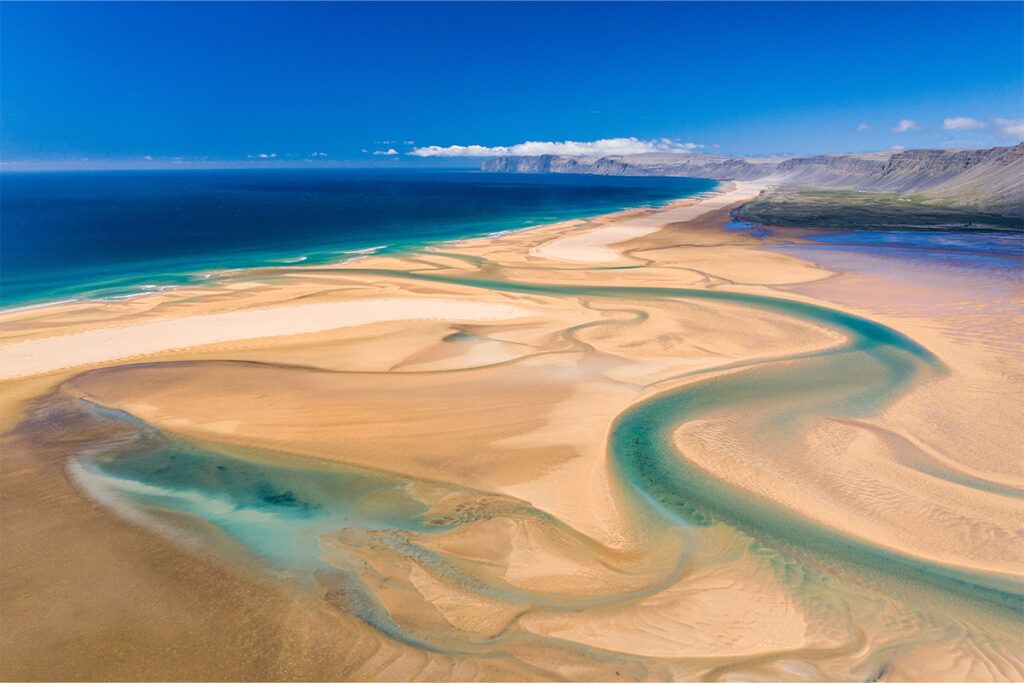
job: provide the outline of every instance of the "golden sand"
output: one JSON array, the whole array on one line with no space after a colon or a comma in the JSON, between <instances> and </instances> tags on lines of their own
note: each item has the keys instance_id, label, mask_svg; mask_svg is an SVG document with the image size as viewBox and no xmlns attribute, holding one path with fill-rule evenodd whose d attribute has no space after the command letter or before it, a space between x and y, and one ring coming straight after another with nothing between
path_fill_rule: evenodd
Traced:
<instances>
[{"instance_id":1,"label":"golden sand","mask_svg":"<svg viewBox=\"0 0 1024 683\"><path fill-rule=\"evenodd\" d=\"M241 271L206 285L115 301L78 302L0 314L4 435L0 529L0 674L5 679L101 679L600 680L684 678L762 680L1024 680L1019 628L1003 606L908 573L906 561L958 571L1010 590L1024 578L1021 384L1013 315L975 308L973 334L961 335L956 319L899 304L876 276L830 272L808 260L763 247L801 241L795 232L766 239L720 230L730 207L755 195L759 188L741 182L705 198L680 203L337 265ZM827 324L733 301L622 294L613 297L488 287L486 283L714 290L815 302L877 320L925 344L946 370L911 384L876 412L808 419L775 436L784 393L684 421L672 432L678 456L740 501L747 497L822 531L901 558L893 566L837 556L722 519L701 527L654 521L610 460L608 439L617 417L644 399L758 365L784 370L796 358L842 347L847 336ZM443 531L343 526L319 539L325 567L310 584L268 569L222 530L179 513L149 511L161 524L91 498L68 473L67 458L96 444L124 442L129 427L90 414L93 406L115 409L161 432L244 460L337 463L401 478ZM392 627L373 622L353 592L353 580L368 590Z\"/></svg>"}]
</instances>

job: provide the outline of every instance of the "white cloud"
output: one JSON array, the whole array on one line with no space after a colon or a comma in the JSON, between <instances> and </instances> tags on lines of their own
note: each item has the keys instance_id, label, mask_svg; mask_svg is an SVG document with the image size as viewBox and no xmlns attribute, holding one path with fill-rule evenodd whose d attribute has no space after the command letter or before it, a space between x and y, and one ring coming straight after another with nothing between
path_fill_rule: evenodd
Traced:
<instances>
[{"instance_id":1,"label":"white cloud","mask_svg":"<svg viewBox=\"0 0 1024 683\"><path fill-rule=\"evenodd\" d=\"M986 125L983 122L973 118L967 117L952 117L943 119L943 128L946 130L966 130L982 128Z\"/></svg>"},{"instance_id":2,"label":"white cloud","mask_svg":"<svg viewBox=\"0 0 1024 683\"><path fill-rule=\"evenodd\" d=\"M152 161L153 159L154 158L150 155L146 155L142 158L147 161Z\"/></svg>"},{"instance_id":3,"label":"white cloud","mask_svg":"<svg viewBox=\"0 0 1024 683\"><path fill-rule=\"evenodd\" d=\"M690 142L685 143L667 138L644 140L635 137L602 139L588 142L568 141L557 142L549 141L529 141L509 146L454 145L445 147L437 146L418 147L407 153L414 156L425 157L479 157L502 156L536 156L548 154L571 156L602 156L649 153L654 152L672 152L676 153L689 152L703 146Z\"/></svg>"},{"instance_id":4,"label":"white cloud","mask_svg":"<svg viewBox=\"0 0 1024 683\"><path fill-rule=\"evenodd\" d=\"M1003 137L1012 139L1016 141L1024 141L1024 119L1017 119L995 118L994 122L1000 135Z\"/></svg>"},{"instance_id":5,"label":"white cloud","mask_svg":"<svg viewBox=\"0 0 1024 683\"><path fill-rule=\"evenodd\" d=\"M249 158L267 159L276 158L278 153L260 153L255 155L249 155Z\"/></svg>"},{"instance_id":6,"label":"white cloud","mask_svg":"<svg viewBox=\"0 0 1024 683\"><path fill-rule=\"evenodd\" d=\"M410 146L415 145L415 141L413 140L406 140L402 142L404 145L408 145Z\"/></svg>"},{"instance_id":7,"label":"white cloud","mask_svg":"<svg viewBox=\"0 0 1024 683\"><path fill-rule=\"evenodd\" d=\"M390 145L395 143L395 141L393 140L376 140L372 142L374 143L372 144L384 145Z\"/></svg>"},{"instance_id":8,"label":"white cloud","mask_svg":"<svg viewBox=\"0 0 1024 683\"><path fill-rule=\"evenodd\" d=\"M314 152L309 155L310 157L319 158L323 158L328 156L328 154L323 152Z\"/></svg>"},{"instance_id":9,"label":"white cloud","mask_svg":"<svg viewBox=\"0 0 1024 683\"><path fill-rule=\"evenodd\" d=\"M906 149L907 148L901 145L893 145L888 148L891 151L902 151Z\"/></svg>"},{"instance_id":10,"label":"white cloud","mask_svg":"<svg viewBox=\"0 0 1024 683\"><path fill-rule=\"evenodd\" d=\"M871 129L873 127L872 126L864 122L860 122L857 126L856 130L859 132Z\"/></svg>"},{"instance_id":11,"label":"white cloud","mask_svg":"<svg viewBox=\"0 0 1024 683\"><path fill-rule=\"evenodd\" d=\"M390 148L385 151L379 150L373 152L372 154L382 156L392 156L397 155L400 153L393 148Z\"/></svg>"},{"instance_id":12,"label":"white cloud","mask_svg":"<svg viewBox=\"0 0 1024 683\"><path fill-rule=\"evenodd\" d=\"M908 119L902 119L896 126L891 129L893 133L901 133L916 129L919 127L915 121Z\"/></svg>"}]
</instances>

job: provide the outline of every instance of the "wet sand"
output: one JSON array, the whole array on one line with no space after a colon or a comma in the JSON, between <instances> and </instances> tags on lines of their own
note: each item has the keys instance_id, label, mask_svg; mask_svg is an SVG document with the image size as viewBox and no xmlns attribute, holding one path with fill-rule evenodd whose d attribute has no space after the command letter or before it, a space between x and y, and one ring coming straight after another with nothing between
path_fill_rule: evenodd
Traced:
<instances>
[{"instance_id":1,"label":"wet sand","mask_svg":"<svg viewBox=\"0 0 1024 683\"><path fill-rule=\"evenodd\" d=\"M1023 680L1020 613L1024 569L1022 427L1018 306L986 307L992 296L958 301L973 324L965 336L958 317L921 304L957 296L956 277L913 281L823 266L778 246L802 242L795 230L767 237L722 230L730 209L759 189L739 182L708 198L329 266L272 268L230 273L205 285L108 302L81 302L0 314L4 443L0 474L0 674L5 679L666 680ZM992 284L1007 301L1022 301L1018 281Z\"/></svg>"}]
</instances>

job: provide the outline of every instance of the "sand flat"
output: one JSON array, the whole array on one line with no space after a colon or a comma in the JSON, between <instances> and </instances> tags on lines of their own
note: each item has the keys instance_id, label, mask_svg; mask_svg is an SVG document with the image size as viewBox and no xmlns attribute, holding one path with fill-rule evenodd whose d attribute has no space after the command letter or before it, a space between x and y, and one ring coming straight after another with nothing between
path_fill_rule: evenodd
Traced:
<instances>
[{"instance_id":1,"label":"sand flat","mask_svg":"<svg viewBox=\"0 0 1024 683\"><path fill-rule=\"evenodd\" d=\"M610 246L639 238L657 231L667 224L692 220L704 214L753 199L766 185L750 181L732 181L726 189L715 192L700 200L685 200L670 208L633 217L591 230L582 232L577 231L567 236L559 238L531 250L531 255L547 259L583 263L613 262L620 259L620 254Z\"/></svg>"},{"instance_id":2,"label":"sand flat","mask_svg":"<svg viewBox=\"0 0 1024 683\"><path fill-rule=\"evenodd\" d=\"M1019 384L1006 373L1010 318L966 301L978 323L966 337L949 315L900 305L890 283L870 274L847 275L769 247L801 239L785 232L765 239L721 229L731 207L755 194L758 187L738 182L733 189L656 210L639 210L335 265L241 270L220 282L128 300L63 304L0 314L4 421L15 426L4 437L2 530L7 551L0 555L1 668L5 678L295 678L380 680L869 679L889 671L919 679L1024 679L1017 623L989 591L1021 581ZM959 283L935 280L915 302L948 299ZM705 500L687 488L696 482L726 493ZM108 498L92 498L85 480L108 483ZM68 462L89 471L80 481L66 475ZM806 523L791 535L773 519ZM251 619L234 642L229 625ZM355 506L332 518L331 504Z\"/></svg>"},{"instance_id":3,"label":"sand flat","mask_svg":"<svg viewBox=\"0 0 1024 683\"><path fill-rule=\"evenodd\" d=\"M385 299L303 304L197 315L167 320L154 320L28 340L0 346L0 380L26 377L55 371L125 359L145 357L164 352L233 341L305 334L340 328L403 320L437 320L470 321L504 319L528 315L528 311L505 304L433 299Z\"/></svg>"}]
</instances>

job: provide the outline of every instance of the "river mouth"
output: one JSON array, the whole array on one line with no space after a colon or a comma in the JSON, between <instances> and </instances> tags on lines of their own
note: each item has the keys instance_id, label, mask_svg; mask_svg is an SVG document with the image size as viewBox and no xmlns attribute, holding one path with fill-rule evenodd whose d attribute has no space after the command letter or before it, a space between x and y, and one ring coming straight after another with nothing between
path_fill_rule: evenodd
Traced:
<instances>
[{"instance_id":1,"label":"river mouth","mask_svg":"<svg viewBox=\"0 0 1024 683\"><path fill-rule=\"evenodd\" d=\"M838 347L744 367L662 392L629 408L612 426L608 453L623 494L660 534L699 534L699 529L723 523L770 546L792 547L872 565L872 570L907 575L1014 607L1020 601L1013 584L923 563L843 536L719 485L681 458L671 436L679 425L708 413L741 410L778 449L797 448L800 425L809 420L872 415L910 384L944 372L940 362L919 344L880 324L825 307L795 301L727 292L670 288L543 285L504 280L460 278L458 285L552 296L583 296L614 299L707 299L757 307L799 317L838 331L847 341ZM468 520L447 521L431 510L448 496L485 496L482 492L280 454L240 458L157 434L143 425L135 426L146 434L146 446L95 451L70 461L71 476L95 499L141 513L159 526L162 512L192 516L227 536L277 573L306 583L338 569L337 536L343 534L429 537L456 529ZM602 601L548 596L490 583L479 577L458 579L476 592L501 601L548 606L596 604ZM543 525L557 525L555 520L527 507L513 515L528 515ZM412 636L389 622L386 630L423 644L430 639L420 632ZM131 417L106 410L101 419L131 422ZM409 273L401 277L450 281L446 277ZM648 586L606 598L611 601L652 589ZM691 560L693 549L680 552L677 567ZM463 340L465 333L454 333L443 341ZM383 623L377 609L370 621Z\"/></svg>"},{"instance_id":2,"label":"river mouth","mask_svg":"<svg viewBox=\"0 0 1024 683\"><path fill-rule=\"evenodd\" d=\"M513 323L428 323L394 331L345 332L360 355L380 357L381 344L395 343L395 362L373 371L315 362L329 345L307 346L278 358L203 358L96 369L67 380L49 400L64 403L67 415L50 421L80 435L59 449L79 490L121 516L196 551L271 579L391 641L432 656L506 658L519 664L577 658L658 679L683 670L712 678L733 672L778 677L798 660L804 677L819 679L880 676L895 652L921 652L937 643L966 642L978 628L995 635L984 657L1013 659L1001 651L1021 605L1019 584L984 565L956 566L909 538L889 544L846 523L845 511L821 517L832 501L808 508L786 506L796 499L741 487L719 475L732 458L746 472L799 470L815 460L822 435L839 443L855 430L862 438L891 404L948 376L947 367L924 345L885 324L810 301L715 288L616 284L574 284L561 268L546 281L539 266L506 268L484 257L460 260L442 254L421 256L412 269L320 268L316 277L363 278L414 291L532 302L545 314ZM584 460L543 440L552 434L594 442L586 463L597 471L624 530L616 540L571 524L559 497L587 506L567 472ZM772 331L779 345L707 365L666 362L694 333L688 315L705 329ZM996 482L946 471L909 446L898 444L887 451L905 471L1006 498L1020 492ZM559 473L558 486L529 499L550 472ZM604 409L587 430L576 426L581 416ZM639 379L651 368L663 370L654 383ZM663 356L630 353L644 343ZM28 441L49 433L27 425ZM842 466L843 449L836 447L831 466ZM537 466L515 469L521 457ZM504 353L475 353L500 345Z\"/></svg>"}]
</instances>

